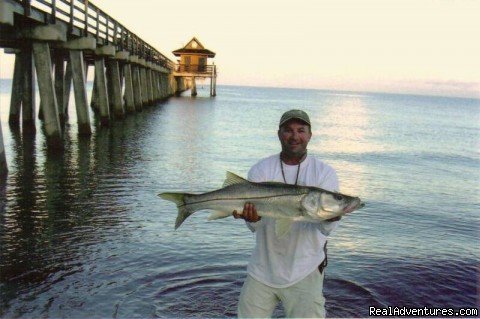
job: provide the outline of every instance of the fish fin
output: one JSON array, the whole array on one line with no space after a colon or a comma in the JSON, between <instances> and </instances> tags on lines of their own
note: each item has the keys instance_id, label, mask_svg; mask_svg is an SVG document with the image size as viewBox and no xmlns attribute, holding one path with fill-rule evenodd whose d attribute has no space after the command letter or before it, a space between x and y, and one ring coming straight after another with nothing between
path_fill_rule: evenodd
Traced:
<instances>
[{"instance_id":1,"label":"fish fin","mask_svg":"<svg viewBox=\"0 0 480 319\"><path fill-rule=\"evenodd\" d=\"M212 211L208 218L208 221L224 218L228 217L229 216L233 214L231 212L227 212L215 210L213 211Z\"/></svg>"},{"instance_id":2,"label":"fish fin","mask_svg":"<svg viewBox=\"0 0 480 319\"><path fill-rule=\"evenodd\" d=\"M179 228L182 223L192 214L193 214L193 211L188 210L188 209L185 202L185 195L189 195L191 194L181 193L161 193L157 195L163 199L174 202L177 206L178 210L178 213L175 224L175 230Z\"/></svg>"},{"instance_id":3,"label":"fish fin","mask_svg":"<svg viewBox=\"0 0 480 319\"><path fill-rule=\"evenodd\" d=\"M226 178L223 184L223 187L225 187L236 184L240 184L249 183L249 181L231 172L227 171L226 174Z\"/></svg>"},{"instance_id":4,"label":"fish fin","mask_svg":"<svg viewBox=\"0 0 480 319\"><path fill-rule=\"evenodd\" d=\"M292 221L289 219L277 219L276 222L275 226L275 230L276 236L280 238L287 234L290 230L291 229Z\"/></svg>"}]
</instances>

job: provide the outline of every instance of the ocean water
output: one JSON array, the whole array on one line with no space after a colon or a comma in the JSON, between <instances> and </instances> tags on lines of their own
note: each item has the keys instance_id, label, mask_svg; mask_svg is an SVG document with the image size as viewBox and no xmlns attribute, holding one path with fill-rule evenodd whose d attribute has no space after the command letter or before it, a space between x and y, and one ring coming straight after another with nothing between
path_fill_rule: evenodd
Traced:
<instances>
[{"instance_id":1,"label":"ocean water","mask_svg":"<svg viewBox=\"0 0 480 319\"><path fill-rule=\"evenodd\" d=\"M359 196L368 204L365 208L345 217L329 241L329 260L324 287L328 317L367 317L370 307L479 307L480 225L480 100L452 98L292 89L219 86L215 98L208 97L208 85L198 86L199 96L192 99L188 93L167 100L105 128L95 126L91 138L78 138L73 100L65 130L65 152L61 155L47 153L40 121L35 135L25 135L8 127L9 82L3 81L0 90L0 114L8 164L10 172L0 192L0 316L7 318L69 317L82 318L234 317L241 286L246 276L246 268L254 243L254 236L240 220L229 219L207 222L207 213L199 212L188 219L177 231L172 230L177 213L174 205L157 197L163 191L207 192L221 187L227 169L244 176L256 161L279 151L277 124L282 112L292 108L302 108L311 115L313 135L308 152L317 156L337 170L342 192ZM279 306L274 315L283 316L283 310Z\"/></svg>"}]
</instances>

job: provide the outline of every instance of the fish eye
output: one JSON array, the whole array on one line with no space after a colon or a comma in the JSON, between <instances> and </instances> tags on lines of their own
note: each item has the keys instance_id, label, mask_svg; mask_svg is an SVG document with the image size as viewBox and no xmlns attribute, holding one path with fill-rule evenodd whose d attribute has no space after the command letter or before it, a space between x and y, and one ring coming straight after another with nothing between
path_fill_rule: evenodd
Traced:
<instances>
[{"instance_id":1,"label":"fish eye","mask_svg":"<svg viewBox=\"0 0 480 319\"><path fill-rule=\"evenodd\" d=\"M341 201L345 198L341 195L339 194L335 194L333 195L335 200L340 201Z\"/></svg>"}]
</instances>

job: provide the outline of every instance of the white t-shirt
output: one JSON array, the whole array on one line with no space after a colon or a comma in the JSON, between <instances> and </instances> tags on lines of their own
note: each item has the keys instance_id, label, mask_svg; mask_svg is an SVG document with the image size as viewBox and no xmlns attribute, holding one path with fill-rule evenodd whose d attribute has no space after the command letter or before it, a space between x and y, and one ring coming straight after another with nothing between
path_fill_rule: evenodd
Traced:
<instances>
[{"instance_id":1,"label":"white t-shirt","mask_svg":"<svg viewBox=\"0 0 480 319\"><path fill-rule=\"evenodd\" d=\"M301 222L295 222L287 234L279 238L275 234L275 218L263 217L259 222L246 224L256 235L256 245L247 268L248 274L262 283L275 288L282 288L290 286L305 278L316 269L325 258L324 247L328 235L338 226L338 222L323 222L319 223ZM332 191L338 191L338 180L335 170L331 167L312 156L307 155L306 159L301 163L297 185L318 187ZM280 154L276 154L260 161L251 168L248 174L248 180L255 182L264 182L271 181L284 183L280 162ZM298 165L288 165L283 163L285 178L288 184L295 184L297 173Z\"/></svg>"}]
</instances>

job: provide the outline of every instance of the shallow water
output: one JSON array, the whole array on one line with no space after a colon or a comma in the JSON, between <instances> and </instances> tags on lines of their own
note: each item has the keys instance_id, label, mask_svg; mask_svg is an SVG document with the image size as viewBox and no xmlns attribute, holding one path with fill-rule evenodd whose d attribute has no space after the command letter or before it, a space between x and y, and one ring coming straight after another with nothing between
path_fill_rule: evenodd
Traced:
<instances>
[{"instance_id":1,"label":"shallow water","mask_svg":"<svg viewBox=\"0 0 480 319\"><path fill-rule=\"evenodd\" d=\"M478 307L479 227L480 174L479 170L480 100L450 98L333 92L327 91L219 86L216 98L208 98L208 86L199 87L199 96L172 98L104 129L96 127L91 138L84 139L77 136L74 107L66 131L64 156L48 154L39 122L36 136L28 138L8 127L8 84L4 83L0 95L2 128L10 173L1 191L2 203L0 218L0 316L5 317L140 318L153 317L232 317L236 315L236 305L255 237L241 222L231 219L207 222L205 212L194 215L174 232L175 206L157 197L157 193L164 191L206 192L221 187L226 169L245 176L249 168L259 159L278 152L277 123L282 112L291 108L304 108L311 116L314 134L308 150L337 169L342 192L359 196L368 203L365 208L345 218L329 242L329 261L324 288L328 317L368 316L368 306L455 307ZM275 315L283 315L280 306Z\"/></svg>"}]
</instances>

